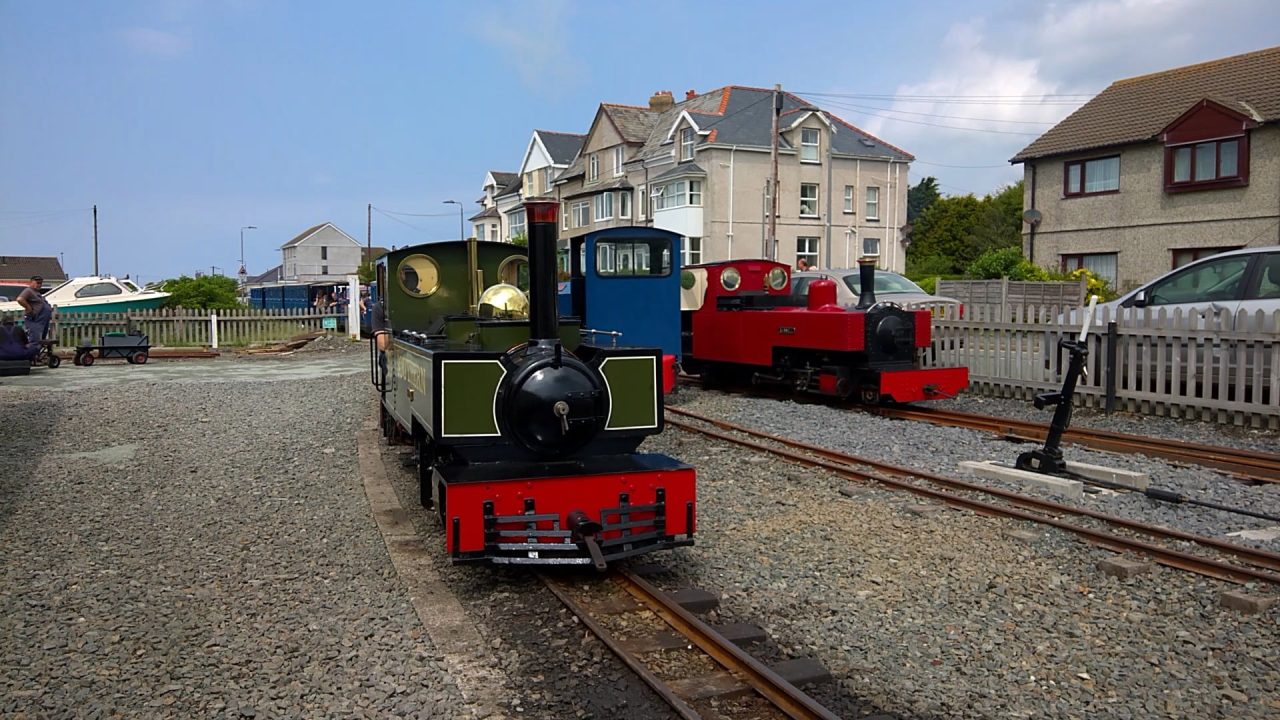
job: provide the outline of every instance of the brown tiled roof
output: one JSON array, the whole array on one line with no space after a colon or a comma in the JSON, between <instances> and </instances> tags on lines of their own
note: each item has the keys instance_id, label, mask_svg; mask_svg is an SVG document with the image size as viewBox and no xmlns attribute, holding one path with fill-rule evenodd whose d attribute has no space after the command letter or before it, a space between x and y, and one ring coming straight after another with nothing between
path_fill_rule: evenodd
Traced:
<instances>
[{"instance_id":1,"label":"brown tiled roof","mask_svg":"<svg viewBox=\"0 0 1280 720\"><path fill-rule=\"evenodd\" d=\"M1012 162L1150 140L1199 100L1209 99L1249 117L1265 122L1280 121L1280 46L1268 49L1117 81L1014 156Z\"/></svg>"},{"instance_id":2,"label":"brown tiled roof","mask_svg":"<svg viewBox=\"0 0 1280 720\"><path fill-rule=\"evenodd\" d=\"M0 279L25 281L34 275L40 275L48 283L64 281L67 277L57 257L0 256Z\"/></svg>"}]
</instances>

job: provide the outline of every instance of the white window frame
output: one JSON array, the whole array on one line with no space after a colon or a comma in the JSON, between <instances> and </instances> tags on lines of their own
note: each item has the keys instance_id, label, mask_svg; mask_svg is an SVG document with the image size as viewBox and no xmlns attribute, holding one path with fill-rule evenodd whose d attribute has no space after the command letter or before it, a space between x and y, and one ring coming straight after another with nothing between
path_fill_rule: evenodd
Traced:
<instances>
[{"instance_id":1,"label":"white window frame","mask_svg":"<svg viewBox=\"0 0 1280 720\"><path fill-rule=\"evenodd\" d=\"M800 188L800 196L799 215L803 218L814 218L819 217L819 205L818 198L820 191L819 184L815 183L801 183ZM812 197L806 197L806 189L812 189ZM811 203L810 211L806 213L806 202Z\"/></svg>"},{"instance_id":2,"label":"white window frame","mask_svg":"<svg viewBox=\"0 0 1280 720\"><path fill-rule=\"evenodd\" d=\"M878 212L879 206L879 194L880 188L877 186L867 186L865 198L866 206L866 210L864 219L868 221L879 221L879 216Z\"/></svg>"},{"instance_id":3,"label":"white window frame","mask_svg":"<svg viewBox=\"0 0 1280 720\"><path fill-rule=\"evenodd\" d=\"M620 145L614 148L614 168L613 175L616 177L624 175L625 148Z\"/></svg>"},{"instance_id":4,"label":"white window frame","mask_svg":"<svg viewBox=\"0 0 1280 720\"><path fill-rule=\"evenodd\" d=\"M587 227L591 222L590 211L590 201L585 200L573 203L572 207L573 221L573 228Z\"/></svg>"},{"instance_id":5,"label":"white window frame","mask_svg":"<svg viewBox=\"0 0 1280 720\"><path fill-rule=\"evenodd\" d=\"M589 156L588 167L588 182L597 182L599 178L599 162L598 153L593 153Z\"/></svg>"},{"instance_id":6,"label":"white window frame","mask_svg":"<svg viewBox=\"0 0 1280 720\"><path fill-rule=\"evenodd\" d=\"M527 220L526 211L522 209L513 212L508 215L509 220L508 239L513 239L518 235L523 233L527 235Z\"/></svg>"},{"instance_id":7,"label":"white window frame","mask_svg":"<svg viewBox=\"0 0 1280 720\"><path fill-rule=\"evenodd\" d=\"M806 163L820 163L820 131L816 128L802 128L801 129L800 154L800 161ZM808 142L808 138L806 136L812 132L812 142Z\"/></svg>"},{"instance_id":8,"label":"white window frame","mask_svg":"<svg viewBox=\"0 0 1280 720\"><path fill-rule=\"evenodd\" d=\"M681 162L694 160L694 129L687 127L681 130L680 149L680 160Z\"/></svg>"},{"instance_id":9,"label":"white window frame","mask_svg":"<svg viewBox=\"0 0 1280 720\"><path fill-rule=\"evenodd\" d=\"M796 238L796 260L795 265L798 266L801 259L805 259L811 268L816 267L819 254L819 244L820 238L815 236L802 236Z\"/></svg>"},{"instance_id":10,"label":"white window frame","mask_svg":"<svg viewBox=\"0 0 1280 720\"><path fill-rule=\"evenodd\" d=\"M647 189L645 185L640 185L637 190L638 198L636 213L638 220L644 220L647 214L648 203L649 199L646 190Z\"/></svg>"},{"instance_id":11,"label":"white window frame","mask_svg":"<svg viewBox=\"0 0 1280 720\"><path fill-rule=\"evenodd\" d=\"M562 229L567 230L570 228L570 204L566 201L562 201L561 204Z\"/></svg>"},{"instance_id":12,"label":"white window frame","mask_svg":"<svg viewBox=\"0 0 1280 720\"><path fill-rule=\"evenodd\" d=\"M598 222L608 220L612 220L614 216L613 192L607 192L596 195L595 200L595 221Z\"/></svg>"},{"instance_id":13,"label":"white window frame","mask_svg":"<svg viewBox=\"0 0 1280 720\"><path fill-rule=\"evenodd\" d=\"M681 244L682 266L687 266L701 263L703 250L701 237L683 237ZM697 245L696 249L692 246Z\"/></svg>"},{"instance_id":14,"label":"white window frame","mask_svg":"<svg viewBox=\"0 0 1280 720\"><path fill-rule=\"evenodd\" d=\"M543 182L542 193L545 195L550 194L553 182L553 175L554 167L548 166L543 169Z\"/></svg>"},{"instance_id":15,"label":"white window frame","mask_svg":"<svg viewBox=\"0 0 1280 720\"><path fill-rule=\"evenodd\" d=\"M490 241L497 242L498 240L499 228L499 224L495 223L491 223L489 226L489 237Z\"/></svg>"},{"instance_id":16,"label":"white window frame","mask_svg":"<svg viewBox=\"0 0 1280 720\"><path fill-rule=\"evenodd\" d=\"M631 192L627 190L623 190L618 192L618 217L621 219L630 219L631 215L631 201L632 199Z\"/></svg>"},{"instance_id":17,"label":"white window frame","mask_svg":"<svg viewBox=\"0 0 1280 720\"><path fill-rule=\"evenodd\" d=\"M687 203L689 206L702 207L702 180L690 180L688 184L688 190Z\"/></svg>"},{"instance_id":18,"label":"white window frame","mask_svg":"<svg viewBox=\"0 0 1280 720\"><path fill-rule=\"evenodd\" d=\"M854 214L854 204L855 200L854 191L854 186L850 185L846 185L844 188L844 207L843 212L846 214Z\"/></svg>"}]
</instances>

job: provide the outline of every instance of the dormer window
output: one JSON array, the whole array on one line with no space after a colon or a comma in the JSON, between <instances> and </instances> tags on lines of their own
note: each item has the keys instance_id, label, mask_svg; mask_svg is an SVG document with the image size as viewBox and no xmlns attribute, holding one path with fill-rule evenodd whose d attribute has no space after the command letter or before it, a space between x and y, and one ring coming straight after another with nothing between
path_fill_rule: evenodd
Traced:
<instances>
[{"instance_id":1,"label":"dormer window","mask_svg":"<svg viewBox=\"0 0 1280 720\"><path fill-rule=\"evenodd\" d=\"M692 128L685 128L681 130L681 153L680 157L681 161L688 161L693 159L694 153L694 132Z\"/></svg>"},{"instance_id":2,"label":"dormer window","mask_svg":"<svg viewBox=\"0 0 1280 720\"><path fill-rule=\"evenodd\" d=\"M820 162L819 156L820 152L820 134L818 129L814 128L801 128L800 158L802 162Z\"/></svg>"},{"instance_id":3,"label":"dormer window","mask_svg":"<svg viewBox=\"0 0 1280 720\"><path fill-rule=\"evenodd\" d=\"M614 148L614 176L622 176L624 172L625 152L625 148L620 145Z\"/></svg>"},{"instance_id":4,"label":"dormer window","mask_svg":"<svg viewBox=\"0 0 1280 720\"><path fill-rule=\"evenodd\" d=\"M1160 137L1165 146L1165 190L1170 193L1246 186L1248 182L1249 154L1249 130L1257 126L1257 122L1233 109L1208 100L1198 102L1161 132Z\"/></svg>"}]
</instances>

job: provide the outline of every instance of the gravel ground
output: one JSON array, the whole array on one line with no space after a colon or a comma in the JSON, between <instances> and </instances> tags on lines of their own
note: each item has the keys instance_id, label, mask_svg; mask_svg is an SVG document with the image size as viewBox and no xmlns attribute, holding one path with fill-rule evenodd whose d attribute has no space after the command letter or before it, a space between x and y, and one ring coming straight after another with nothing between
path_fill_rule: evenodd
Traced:
<instances>
[{"instance_id":1,"label":"gravel ground","mask_svg":"<svg viewBox=\"0 0 1280 720\"><path fill-rule=\"evenodd\" d=\"M253 380L251 367L232 362L58 369L42 380L78 385L80 376L103 382L88 393L11 383L0 386L0 411L7 422L0 485L0 544L6 556L0 574L0 717L344 717L452 717L462 698L445 674L392 567L370 513L357 470L354 432L370 410L360 353L352 353L347 372L306 378L306 365L294 359L275 359L287 380ZM32 468L22 477L13 468Z\"/></svg>"},{"instance_id":2,"label":"gravel ground","mask_svg":"<svg viewBox=\"0 0 1280 720\"><path fill-rule=\"evenodd\" d=\"M419 506L416 471L405 467L400 458L409 458L409 451L385 450L387 472L427 549L439 551L432 555L434 570L478 621L478 627L508 678L508 716L547 719L574 718L584 720L657 720L676 717L665 703L627 668L551 594L530 570L482 565L451 566L443 551L444 538L436 518ZM563 568L552 572L590 584L599 578L594 571Z\"/></svg>"},{"instance_id":3,"label":"gravel ground","mask_svg":"<svg viewBox=\"0 0 1280 720\"><path fill-rule=\"evenodd\" d=\"M996 460L1012 466L1017 455L1035 445L1010 443L983 432L878 417L823 404L731 395L682 387L681 406L752 427L803 439L845 452L1021 492L1035 493L1039 490L1025 484L987 480L957 466L963 460ZM1160 502L1136 493L1104 492L1086 495L1082 501L1061 500L1108 513L1280 552L1280 522L1191 505ZM1156 458L1100 452L1064 445L1064 455L1071 460L1148 473L1152 487L1176 490L1189 497L1280 517L1280 484L1246 485L1210 468L1176 466ZM1233 428L1224 433L1215 426L1197 423L1169 424L1138 416L1099 415L1085 420L1106 423L1102 427L1120 432L1190 439L1202 443L1238 447L1241 441L1262 446L1267 433ZM947 408L1001 417L1034 417L1015 402L970 399L952 402ZM1274 530L1261 536L1229 535L1229 533ZM814 427L827 429L815 434Z\"/></svg>"},{"instance_id":4,"label":"gravel ground","mask_svg":"<svg viewBox=\"0 0 1280 720\"><path fill-rule=\"evenodd\" d=\"M1046 528L927 505L913 496L868 487L851 491L845 481L672 431L645 444L695 464L699 470L699 537L696 545L660 557L675 574L674 585L692 582L724 594L720 614L726 621L765 621L774 640L795 656L816 656L831 668L849 694L904 717L1265 718L1280 715L1280 633L1276 610L1250 617L1218 607L1218 594L1235 586L1156 566L1150 573L1123 581L1102 575L1096 563L1113 555ZM825 407L693 391L679 401L689 409L796 436L813 438L835 447L953 472L958 460L1012 455L1013 448L972 432L848 415ZM1005 534L1016 529L1039 533L1031 542Z\"/></svg>"}]
</instances>

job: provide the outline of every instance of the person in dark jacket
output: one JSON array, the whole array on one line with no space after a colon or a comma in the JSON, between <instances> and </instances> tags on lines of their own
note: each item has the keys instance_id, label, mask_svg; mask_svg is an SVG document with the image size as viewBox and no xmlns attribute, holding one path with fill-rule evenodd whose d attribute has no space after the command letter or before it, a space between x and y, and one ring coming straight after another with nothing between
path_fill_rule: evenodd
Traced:
<instances>
[{"instance_id":1,"label":"person in dark jacket","mask_svg":"<svg viewBox=\"0 0 1280 720\"><path fill-rule=\"evenodd\" d=\"M34 358L39 349L39 345L29 343L27 334L24 328L17 326L12 318L5 318L0 324L0 360L30 360Z\"/></svg>"}]
</instances>

